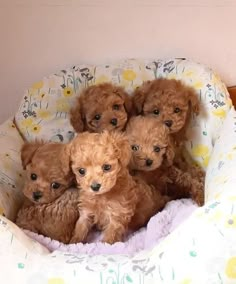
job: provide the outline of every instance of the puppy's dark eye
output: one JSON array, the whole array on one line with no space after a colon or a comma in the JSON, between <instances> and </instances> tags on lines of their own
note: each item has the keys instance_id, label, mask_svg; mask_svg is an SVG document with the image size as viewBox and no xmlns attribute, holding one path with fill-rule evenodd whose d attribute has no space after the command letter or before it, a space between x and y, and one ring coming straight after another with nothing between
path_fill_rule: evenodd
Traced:
<instances>
[{"instance_id":1,"label":"puppy's dark eye","mask_svg":"<svg viewBox=\"0 0 236 284\"><path fill-rule=\"evenodd\" d=\"M153 148L155 152L160 152L161 148L158 146L154 146Z\"/></svg>"},{"instance_id":2,"label":"puppy's dark eye","mask_svg":"<svg viewBox=\"0 0 236 284\"><path fill-rule=\"evenodd\" d=\"M86 172L87 171L83 168L81 168L78 170L81 176L84 176Z\"/></svg>"},{"instance_id":3,"label":"puppy's dark eye","mask_svg":"<svg viewBox=\"0 0 236 284\"><path fill-rule=\"evenodd\" d=\"M34 173L32 173L31 176L31 180L35 181L36 179L37 181L37 175Z\"/></svg>"},{"instance_id":4,"label":"puppy's dark eye","mask_svg":"<svg viewBox=\"0 0 236 284\"><path fill-rule=\"evenodd\" d=\"M174 113L180 113L181 111L181 109L177 107L174 109Z\"/></svg>"},{"instance_id":5,"label":"puppy's dark eye","mask_svg":"<svg viewBox=\"0 0 236 284\"><path fill-rule=\"evenodd\" d=\"M51 184L51 188L56 189L58 189L60 186L60 184L56 182L54 182Z\"/></svg>"},{"instance_id":6,"label":"puppy's dark eye","mask_svg":"<svg viewBox=\"0 0 236 284\"><path fill-rule=\"evenodd\" d=\"M117 104L114 104L113 106L113 110L119 110L120 108L121 107Z\"/></svg>"},{"instance_id":7,"label":"puppy's dark eye","mask_svg":"<svg viewBox=\"0 0 236 284\"><path fill-rule=\"evenodd\" d=\"M155 115L159 115L160 112L159 109L155 109L153 112Z\"/></svg>"},{"instance_id":8,"label":"puppy's dark eye","mask_svg":"<svg viewBox=\"0 0 236 284\"><path fill-rule=\"evenodd\" d=\"M100 120L101 116L100 114L96 114L94 117L95 120Z\"/></svg>"},{"instance_id":9,"label":"puppy's dark eye","mask_svg":"<svg viewBox=\"0 0 236 284\"><path fill-rule=\"evenodd\" d=\"M131 149L134 151L138 151L139 150L139 146L137 145L131 145Z\"/></svg>"},{"instance_id":10,"label":"puppy's dark eye","mask_svg":"<svg viewBox=\"0 0 236 284\"><path fill-rule=\"evenodd\" d=\"M105 172L110 171L111 167L112 166L108 164L104 164L102 167L103 171Z\"/></svg>"}]
</instances>

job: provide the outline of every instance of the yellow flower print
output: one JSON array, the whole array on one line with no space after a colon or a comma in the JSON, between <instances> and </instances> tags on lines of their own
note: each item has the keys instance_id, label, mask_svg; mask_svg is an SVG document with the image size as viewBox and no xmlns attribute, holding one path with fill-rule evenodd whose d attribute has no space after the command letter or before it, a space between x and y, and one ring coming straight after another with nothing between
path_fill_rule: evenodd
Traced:
<instances>
[{"instance_id":1,"label":"yellow flower print","mask_svg":"<svg viewBox=\"0 0 236 284\"><path fill-rule=\"evenodd\" d=\"M42 88L44 84L43 81L38 81L40 82L37 82L32 85L32 89L41 89Z\"/></svg>"},{"instance_id":2,"label":"yellow flower print","mask_svg":"<svg viewBox=\"0 0 236 284\"><path fill-rule=\"evenodd\" d=\"M108 82L110 81L108 77L104 75L99 76L97 79L96 77L95 84L98 84Z\"/></svg>"},{"instance_id":3,"label":"yellow flower print","mask_svg":"<svg viewBox=\"0 0 236 284\"><path fill-rule=\"evenodd\" d=\"M51 115L50 111L41 109L40 108L37 112L37 117L43 119L47 120L48 119L52 116Z\"/></svg>"},{"instance_id":4,"label":"yellow flower print","mask_svg":"<svg viewBox=\"0 0 236 284\"><path fill-rule=\"evenodd\" d=\"M227 156L226 156L228 160L233 160L234 156L234 154L232 153L228 153Z\"/></svg>"},{"instance_id":5,"label":"yellow flower print","mask_svg":"<svg viewBox=\"0 0 236 284\"><path fill-rule=\"evenodd\" d=\"M207 167L209 163L210 157L208 154L207 156L203 157L203 160L202 165L205 167Z\"/></svg>"},{"instance_id":6,"label":"yellow flower print","mask_svg":"<svg viewBox=\"0 0 236 284\"><path fill-rule=\"evenodd\" d=\"M33 119L31 118L27 118L21 121L21 123L22 127L26 127L26 128L31 126L33 123Z\"/></svg>"},{"instance_id":7,"label":"yellow flower print","mask_svg":"<svg viewBox=\"0 0 236 284\"><path fill-rule=\"evenodd\" d=\"M236 215L232 215L234 216L229 216L226 221L226 224L225 224L227 228L234 228L235 230L236 226Z\"/></svg>"},{"instance_id":8,"label":"yellow flower print","mask_svg":"<svg viewBox=\"0 0 236 284\"><path fill-rule=\"evenodd\" d=\"M212 113L214 115L221 118L225 118L226 116L226 111L222 109L215 109L217 110L213 110Z\"/></svg>"},{"instance_id":9,"label":"yellow flower print","mask_svg":"<svg viewBox=\"0 0 236 284\"><path fill-rule=\"evenodd\" d=\"M210 157L209 153L209 149L206 145L200 144L193 147L192 152L193 156L197 157L201 157L202 159L203 160L199 162L205 167L207 167L209 162Z\"/></svg>"},{"instance_id":10,"label":"yellow flower print","mask_svg":"<svg viewBox=\"0 0 236 284\"><path fill-rule=\"evenodd\" d=\"M223 214L221 211L217 211L216 214L215 212L213 216L209 218L209 221L212 221L210 222L214 221L218 221L222 218Z\"/></svg>"},{"instance_id":11,"label":"yellow flower print","mask_svg":"<svg viewBox=\"0 0 236 284\"><path fill-rule=\"evenodd\" d=\"M74 93L72 88L68 87L65 87L63 90L63 95L66 97L71 97L73 94Z\"/></svg>"},{"instance_id":12,"label":"yellow flower print","mask_svg":"<svg viewBox=\"0 0 236 284\"><path fill-rule=\"evenodd\" d=\"M192 77L194 74L195 73L191 70L187 70L182 74L187 77Z\"/></svg>"},{"instance_id":13,"label":"yellow flower print","mask_svg":"<svg viewBox=\"0 0 236 284\"><path fill-rule=\"evenodd\" d=\"M236 200L236 196L231 196L230 195L229 200L235 202Z\"/></svg>"},{"instance_id":14,"label":"yellow flower print","mask_svg":"<svg viewBox=\"0 0 236 284\"><path fill-rule=\"evenodd\" d=\"M200 81L196 82L193 84L193 87L197 89L201 89L203 87L203 83Z\"/></svg>"},{"instance_id":15,"label":"yellow flower print","mask_svg":"<svg viewBox=\"0 0 236 284\"><path fill-rule=\"evenodd\" d=\"M226 275L230 278L236 279L236 257L233 257L229 259L227 263L225 271Z\"/></svg>"},{"instance_id":16,"label":"yellow flower print","mask_svg":"<svg viewBox=\"0 0 236 284\"><path fill-rule=\"evenodd\" d=\"M48 279L48 280L47 284L65 284L65 281L61 278L52 278Z\"/></svg>"},{"instance_id":17,"label":"yellow flower print","mask_svg":"<svg viewBox=\"0 0 236 284\"><path fill-rule=\"evenodd\" d=\"M137 77L136 73L132 70L130 69L126 69L128 70L124 70L122 73L123 80L124 79L128 81L132 81Z\"/></svg>"},{"instance_id":18,"label":"yellow flower print","mask_svg":"<svg viewBox=\"0 0 236 284\"><path fill-rule=\"evenodd\" d=\"M184 284L191 284L192 282L193 281L189 278L187 278L183 280L179 283Z\"/></svg>"},{"instance_id":19,"label":"yellow flower print","mask_svg":"<svg viewBox=\"0 0 236 284\"><path fill-rule=\"evenodd\" d=\"M39 125L34 124L34 126L33 124L30 128L30 131L35 134L38 134L40 132L41 128L41 126Z\"/></svg>"},{"instance_id":20,"label":"yellow flower print","mask_svg":"<svg viewBox=\"0 0 236 284\"><path fill-rule=\"evenodd\" d=\"M218 74L214 73L212 76L212 82L213 84L217 84L221 83L221 80Z\"/></svg>"},{"instance_id":21,"label":"yellow flower print","mask_svg":"<svg viewBox=\"0 0 236 284\"><path fill-rule=\"evenodd\" d=\"M194 156L199 156L199 157L203 156L207 156L209 153L209 149L206 145L200 144L198 146L197 144L194 148L193 146L192 152Z\"/></svg>"},{"instance_id":22,"label":"yellow flower print","mask_svg":"<svg viewBox=\"0 0 236 284\"><path fill-rule=\"evenodd\" d=\"M56 111L59 112L69 112L70 108L70 106L68 102L65 98L59 98L56 102Z\"/></svg>"}]
</instances>

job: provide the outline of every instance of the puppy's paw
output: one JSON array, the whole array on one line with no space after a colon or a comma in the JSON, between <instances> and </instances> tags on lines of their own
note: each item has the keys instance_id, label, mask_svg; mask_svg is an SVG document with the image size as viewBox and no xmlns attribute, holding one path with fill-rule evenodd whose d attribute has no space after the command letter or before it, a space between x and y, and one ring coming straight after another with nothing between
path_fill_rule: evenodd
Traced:
<instances>
[{"instance_id":1,"label":"puppy's paw","mask_svg":"<svg viewBox=\"0 0 236 284\"><path fill-rule=\"evenodd\" d=\"M197 195L193 197L193 199L197 204L199 206L203 206L204 204L204 194L197 194Z\"/></svg>"},{"instance_id":2,"label":"puppy's paw","mask_svg":"<svg viewBox=\"0 0 236 284\"><path fill-rule=\"evenodd\" d=\"M196 187L194 191L193 189L191 195L193 200L197 203L198 206L203 206L204 204L204 189L202 185L200 183L197 189Z\"/></svg>"},{"instance_id":3,"label":"puppy's paw","mask_svg":"<svg viewBox=\"0 0 236 284\"><path fill-rule=\"evenodd\" d=\"M77 234L73 235L69 243L71 244L82 243L84 242L84 237L81 235L75 235Z\"/></svg>"},{"instance_id":4,"label":"puppy's paw","mask_svg":"<svg viewBox=\"0 0 236 284\"><path fill-rule=\"evenodd\" d=\"M108 235L103 237L102 242L104 242L110 244L114 244L114 243L122 241L121 237L112 235Z\"/></svg>"}]
</instances>

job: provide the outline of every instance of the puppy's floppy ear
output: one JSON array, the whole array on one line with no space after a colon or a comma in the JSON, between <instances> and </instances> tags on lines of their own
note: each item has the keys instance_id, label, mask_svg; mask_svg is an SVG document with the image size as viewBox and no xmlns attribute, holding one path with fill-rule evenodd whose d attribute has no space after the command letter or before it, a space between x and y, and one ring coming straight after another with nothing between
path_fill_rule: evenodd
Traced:
<instances>
[{"instance_id":1,"label":"puppy's floppy ear","mask_svg":"<svg viewBox=\"0 0 236 284\"><path fill-rule=\"evenodd\" d=\"M121 132L115 131L107 132L109 131L105 131L104 130L103 135L108 137L105 137L112 143L114 147L115 153L122 167L127 167L130 161L131 157L131 152L130 145L128 139L125 134Z\"/></svg>"},{"instance_id":2,"label":"puppy's floppy ear","mask_svg":"<svg viewBox=\"0 0 236 284\"><path fill-rule=\"evenodd\" d=\"M165 158L166 158L165 161L165 165L167 166L171 166L173 163L175 155L175 149L174 142L171 136L169 136L168 139L168 144L166 149Z\"/></svg>"},{"instance_id":3,"label":"puppy's floppy ear","mask_svg":"<svg viewBox=\"0 0 236 284\"><path fill-rule=\"evenodd\" d=\"M134 109L136 113L136 115L141 114L143 110L144 103L150 87L150 81L145 81L142 86L136 88L132 96Z\"/></svg>"},{"instance_id":4,"label":"puppy's floppy ear","mask_svg":"<svg viewBox=\"0 0 236 284\"><path fill-rule=\"evenodd\" d=\"M62 144L63 146L59 154L60 155L60 159L62 167L63 170L66 175L72 175L71 164L71 144L70 142L66 144Z\"/></svg>"},{"instance_id":5,"label":"puppy's floppy ear","mask_svg":"<svg viewBox=\"0 0 236 284\"><path fill-rule=\"evenodd\" d=\"M125 91L123 87L116 87L114 91L114 93L118 94L124 101L124 106L126 111L129 116L133 115L134 111L133 106L133 101L131 96Z\"/></svg>"},{"instance_id":6,"label":"puppy's floppy ear","mask_svg":"<svg viewBox=\"0 0 236 284\"><path fill-rule=\"evenodd\" d=\"M74 129L77 133L83 132L84 128L84 123L82 117L82 109L80 96L77 100L76 105L75 107L71 109L70 114L70 122Z\"/></svg>"},{"instance_id":7,"label":"puppy's floppy ear","mask_svg":"<svg viewBox=\"0 0 236 284\"><path fill-rule=\"evenodd\" d=\"M27 142L22 146L21 151L21 158L23 169L25 170L27 165L30 163L31 163L32 158L37 150L45 143L42 141L36 141L34 142Z\"/></svg>"},{"instance_id":8,"label":"puppy's floppy ear","mask_svg":"<svg viewBox=\"0 0 236 284\"><path fill-rule=\"evenodd\" d=\"M197 115L199 114L200 108L200 102L198 96L196 92L193 88L189 87L186 87L186 95L190 105L192 112L196 114Z\"/></svg>"}]
</instances>

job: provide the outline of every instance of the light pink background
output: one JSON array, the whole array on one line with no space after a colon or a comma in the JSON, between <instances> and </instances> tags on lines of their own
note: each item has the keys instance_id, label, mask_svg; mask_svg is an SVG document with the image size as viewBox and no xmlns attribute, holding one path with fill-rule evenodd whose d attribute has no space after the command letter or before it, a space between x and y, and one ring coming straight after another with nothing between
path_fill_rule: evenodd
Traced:
<instances>
[{"instance_id":1,"label":"light pink background","mask_svg":"<svg viewBox=\"0 0 236 284\"><path fill-rule=\"evenodd\" d=\"M43 76L80 62L93 62L98 63L126 57L151 58L180 57L187 57L206 64L218 72L228 85L236 84L236 1L232 0L132 0L0 0L0 123L16 111L25 88L29 87L34 82L40 80Z\"/></svg>"}]
</instances>

